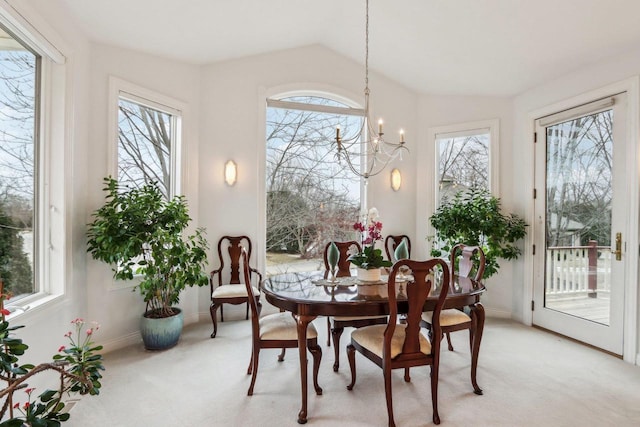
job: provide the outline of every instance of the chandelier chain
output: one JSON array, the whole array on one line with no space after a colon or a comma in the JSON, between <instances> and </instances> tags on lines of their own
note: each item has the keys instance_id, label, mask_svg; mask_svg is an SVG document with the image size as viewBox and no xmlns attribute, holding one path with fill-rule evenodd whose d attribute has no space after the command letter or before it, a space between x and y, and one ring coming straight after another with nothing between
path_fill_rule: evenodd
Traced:
<instances>
[{"instance_id":1,"label":"chandelier chain","mask_svg":"<svg viewBox=\"0 0 640 427\"><path fill-rule=\"evenodd\" d=\"M369 0L366 0L366 8L365 31L365 92L368 93L370 88L368 86L369 82Z\"/></svg>"}]
</instances>

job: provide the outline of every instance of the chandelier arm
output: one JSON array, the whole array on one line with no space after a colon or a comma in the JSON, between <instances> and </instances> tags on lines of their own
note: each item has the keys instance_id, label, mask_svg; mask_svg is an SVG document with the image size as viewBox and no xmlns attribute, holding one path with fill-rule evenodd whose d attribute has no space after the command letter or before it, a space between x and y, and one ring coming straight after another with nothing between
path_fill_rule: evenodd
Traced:
<instances>
[{"instance_id":1,"label":"chandelier arm","mask_svg":"<svg viewBox=\"0 0 640 427\"><path fill-rule=\"evenodd\" d=\"M398 157L402 158L401 154L403 150L409 151L405 145L403 130L400 134L400 143L387 142L384 138L382 119L378 123L377 130L370 119L369 58L369 0L365 0L365 62L364 117L359 131L354 136L344 140L340 136L340 128L336 128L336 142L337 148L336 157L339 161L344 158L350 170L356 175L364 178L366 182L369 177L377 175L383 171L389 163ZM357 168L351 160L351 156L358 156L361 160Z\"/></svg>"}]
</instances>

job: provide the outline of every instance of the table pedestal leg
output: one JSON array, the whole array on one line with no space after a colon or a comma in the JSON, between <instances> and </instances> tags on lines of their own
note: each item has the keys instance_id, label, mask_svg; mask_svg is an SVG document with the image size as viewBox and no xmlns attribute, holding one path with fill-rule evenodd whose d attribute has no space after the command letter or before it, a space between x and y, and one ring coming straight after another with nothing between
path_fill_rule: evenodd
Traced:
<instances>
[{"instance_id":1,"label":"table pedestal leg","mask_svg":"<svg viewBox=\"0 0 640 427\"><path fill-rule=\"evenodd\" d=\"M307 421L307 400L308 396L307 355L307 330L308 324L316 317L305 315L295 315L297 326L298 344L300 364L301 386L302 407L299 413L297 422L304 425Z\"/></svg>"},{"instance_id":2,"label":"table pedestal leg","mask_svg":"<svg viewBox=\"0 0 640 427\"><path fill-rule=\"evenodd\" d=\"M485 318L485 310L481 303L479 302L471 306L471 312L474 330L473 335L471 366L471 380L475 394L482 395L483 393L482 389L478 386L476 379L477 367L480 345L483 333Z\"/></svg>"}]
</instances>

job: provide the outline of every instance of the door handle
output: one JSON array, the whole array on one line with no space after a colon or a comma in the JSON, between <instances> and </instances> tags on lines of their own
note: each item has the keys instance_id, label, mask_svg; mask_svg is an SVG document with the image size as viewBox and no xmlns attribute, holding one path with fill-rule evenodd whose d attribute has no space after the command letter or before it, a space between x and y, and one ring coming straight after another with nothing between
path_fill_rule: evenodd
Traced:
<instances>
[{"instance_id":1,"label":"door handle","mask_svg":"<svg viewBox=\"0 0 640 427\"><path fill-rule=\"evenodd\" d=\"M622 239L621 234L619 231L617 234L616 232L615 245L615 250L612 249L611 252L616 255L615 256L616 260L620 261L622 256Z\"/></svg>"}]
</instances>

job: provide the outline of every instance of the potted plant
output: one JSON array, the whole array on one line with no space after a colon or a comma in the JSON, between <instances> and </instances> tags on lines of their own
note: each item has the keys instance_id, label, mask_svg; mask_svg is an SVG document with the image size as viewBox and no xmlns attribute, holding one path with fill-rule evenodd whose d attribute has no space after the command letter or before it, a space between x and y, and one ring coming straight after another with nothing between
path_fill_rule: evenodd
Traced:
<instances>
[{"instance_id":1,"label":"potted plant","mask_svg":"<svg viewBox=\"0 0 640 427\"><path fill-rule=\"evenodd\" d=\"M509 260L516 259L522 253L516 242L525 237L527 224L523 219L514 214L505 214L501 213L500 199L492 195L485 189L473 188L464 192L459 192L450 200L445 200L430 218L431 225L435 228L434 246L431 252L432 256L448 256L451 249L456 243L463 243L467 245L480 246L485 253L486 263L484 274L485 279L498 272L499 267L498 258Z\"/></svg>"},{"instance_id":2,"label":"potted plant","mask_svg":"<svg viewBox=\"0 0 640 427\"><path fill-rule=\"evenodd\" d=\"M382 250L375 248L375 242L382 239L382 223L378 221L379 217L378 210L374 207L369 210L365 220L356 222L353 226L355 230L361 233L363 250L357 254L351 255L348 259L350 262L358 267L358 279L365 281L375 281L380 280L380 267L392 267L392 262L383 258Z\"/></svg>"},{"instance_id":3,"label":"potted plant","mask_svg":"<svg viewBox=\"0 0 640 427\"><path fill-rule=\"evenodd\" d=\"M156 183L146 184L139 188L122 188L115 179L108 176L105 180L106 201L104 205L93 213L93 220L88 226L88 250L94 258L111 264L115 279L132 280L136 274L142 277L136 286L143 297L146 306L141 325L141 332L146 349L163 349L171 347L177 343L183 326L183 314L177 306L182 291L188 286L208 286L208 278L205 272L208 244L204 236L204 230L199 228L193 234L184 236L184 232L191 220L184 196L176 196L170 200L166 199Z\"/></svg>"},{"instance_id":4,"label":"potted plant","mask_svg":"<svg viewBox=\"0 0 640 427\"><path fill-rule=\"evenodd\" d=\"M0 427L59 426L71 417L64 401L76 394L97 396L100 392L103 369L102 346L93 344L93 336L100 326L95 322L85 329L86 323L78 317L70 323L74 324L75 332L70 331L64 335L70 344L60 346L50 362L46 362L35 365L30 363L22 364L20 360L30 347L18 337L17 330L24 327L11 325L8 317L12 313L4 307L4 302L10 299L10 293L4 291L3 281L0 277L0 383L4 383L0 388ZM44 372L57 373L58 383L56 389L46 389L39 391L27 382L32 381L36 382L35 377Z\"/></svg>"}]
</instances>

